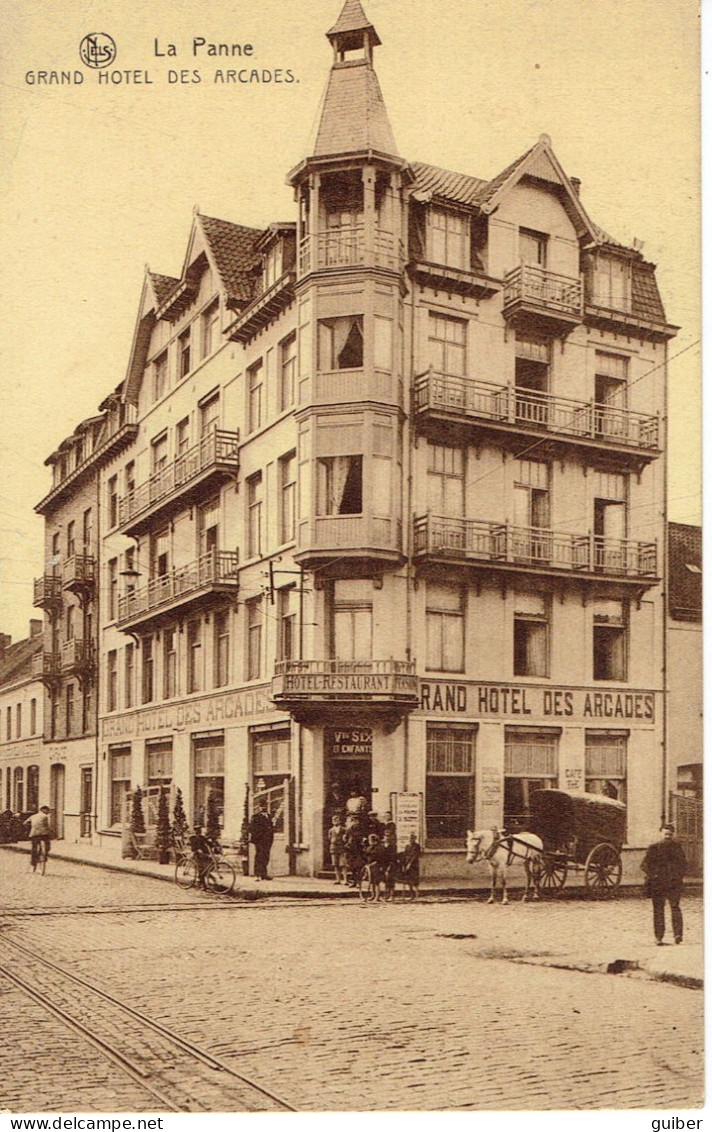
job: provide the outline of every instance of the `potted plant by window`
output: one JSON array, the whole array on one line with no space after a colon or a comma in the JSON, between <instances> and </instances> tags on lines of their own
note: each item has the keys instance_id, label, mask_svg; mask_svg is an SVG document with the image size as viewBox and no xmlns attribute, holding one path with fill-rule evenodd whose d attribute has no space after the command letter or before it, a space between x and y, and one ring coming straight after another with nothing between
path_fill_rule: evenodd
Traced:
<instances>
[{"instance_id":1,"label":"potted plant by window","mask_svg":"<svg viewBox=\"0 0 712 1132\"><path fill-rule=\"evenodd\" d=\"M177 788L176 791L173 811L172 838L172 847L176 855L185 851L188 837L189 827L184 807L181 788Z\"/></svg>"}]
</instances>

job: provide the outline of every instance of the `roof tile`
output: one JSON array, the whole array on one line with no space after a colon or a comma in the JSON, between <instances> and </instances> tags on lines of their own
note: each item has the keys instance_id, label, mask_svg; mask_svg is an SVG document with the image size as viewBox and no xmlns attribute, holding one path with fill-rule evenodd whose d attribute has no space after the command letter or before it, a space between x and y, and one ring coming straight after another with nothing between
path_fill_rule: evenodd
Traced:
<instances>
[{"instance_id":1,"label":"roof tile","mask_svg":"<svg viewBox=\"0 0 712 1132\"><path fill-rule=\"evenodd\" d=\"M412 162L411 168L415 176L415 184L416 188L426 192L431 192L436 196L467 205L478 204L483 188L487 186L487 182L469 175L459 173L421 162Z\"/></svg>"},{"instance_id":2,"label":"roof tile","mask_svg":"<svg viewBox=\"0 0 712 1132\"><path fill-rule=\"evenodd\" d=\"M229 296L239 301L248 301L253 297L254 287L254 276L252 272L259 258L254 251L255 242L262 233L261 229L250 228L201 214L199 218L222 283Z\"/></svg>"},{"instance_id":3,"label":"roof tile","mask_svg":"<svg viewBox=\"0 0 712 1132\"><path fill-rule=\"evenodd\" d=\"M313 152L314 156L320 156L369 150L397 156L398 152L377 76L371 66L364 62L358 65L333 67L329 76Z\"/></svg>"}]
</instances>

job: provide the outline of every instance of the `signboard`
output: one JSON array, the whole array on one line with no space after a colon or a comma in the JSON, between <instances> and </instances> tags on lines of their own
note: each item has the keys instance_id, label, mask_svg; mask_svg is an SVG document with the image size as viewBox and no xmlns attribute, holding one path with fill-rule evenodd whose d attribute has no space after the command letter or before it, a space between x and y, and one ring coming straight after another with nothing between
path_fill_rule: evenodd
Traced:
<instances>
[{"instance_id":1,"label":"signboard","mask_svg":"<svg viewBox=\"0 0 712 1132\"><path fill-rule=\"evenodd\" d=\"M410 839L410 834L414 833L417 841L422 845L423 809L423 794L416 792L391 793L391 811L393 820L396 826L397 848L400 853L404 850Z\"/></svg>"},{"instance_id":2,"label":"signboard","mask_svg":"<svg viewBox=\"0 0 712 1132\"><path fill-rule=\"evenodd\" d=\"M157 731L182 731L189 727L242 722L244 718L274 711L274 706L268 698L269 686L247 689L186 702L171 704L162 707L139 710L112 717L104 717L101 721L101 731L103 739L130 738Z\"/></svg>"},{"instance_id":3,"label":"signboard","mask_svg":"<svg viewBox=\"0 0 712 1132\"><path fill-rule=\"evenodd\" d=\"M342 759L347 758L370 758L372 754L373 740L373 731L369 728L346 728L342 729L324 729L325 751L329 757Z\"/></svg>"},{"instance_id":4,"label":"signboard","mask_svg":"<svg viewBox=\"0 0 712 1132\"><path fill-rule=\"evenodd\" d=\"M420 709L429 713L464 714L474 717L505 718L531 721L556 720L572 722L601 721L636 721L649 724L655 723L655 693L648 690L613 689L602 691L531 685L447 683L421 681L420 696Z\"/></svg>"}]
</instances>

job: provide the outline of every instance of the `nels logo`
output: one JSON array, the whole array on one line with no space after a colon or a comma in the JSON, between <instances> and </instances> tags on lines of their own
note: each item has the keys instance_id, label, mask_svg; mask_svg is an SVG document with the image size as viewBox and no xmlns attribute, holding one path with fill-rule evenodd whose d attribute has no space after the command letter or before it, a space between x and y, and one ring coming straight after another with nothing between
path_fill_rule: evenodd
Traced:
<instances>
[{"instance_id":1,"label":"nels logo","mask_svg":"<svg viewBox=\"0 0 712 1132\"><path fill-rule=\"evenodd\" d=\"M115 42L111 36L105 33L90 33L82 39L79 49L80 58L85 65L94 69L101 69L110 65L116 59L117 51Z\"/></svg>"}]
</instances>

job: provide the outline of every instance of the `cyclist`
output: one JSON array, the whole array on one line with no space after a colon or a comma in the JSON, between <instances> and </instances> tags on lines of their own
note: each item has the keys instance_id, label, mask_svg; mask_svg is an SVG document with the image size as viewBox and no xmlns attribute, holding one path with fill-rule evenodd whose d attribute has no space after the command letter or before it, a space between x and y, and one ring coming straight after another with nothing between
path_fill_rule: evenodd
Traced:
<instances>
[{"instance_id":1,"label":"cyclist","mask_svg":"<svg viewBox=\"0 0 712 1132\"><path fill-rule=\"evenodd\" d=\"M44 843L45 857L49 856L51 842L49 820L50 808L46 805L42 805L38 811L26 819L23 824L29 827L29 834L31 842L31 867L35 870L38 862L40 844Z\"/></svg>"},{"instance_id":2,"label":"cyclist","mask_svg":"<svg viewBox=\"0 0 712 1132\"><path fill-rule=\"evenodd\" d=\"M212 843L202 832L202 828L200 824L195 824L193 832L189 839L189 845L195 861L198 870L199 886L204 889L207 889L206 881L206 877L212 858Z\"/></svg>"}]
</instances>

